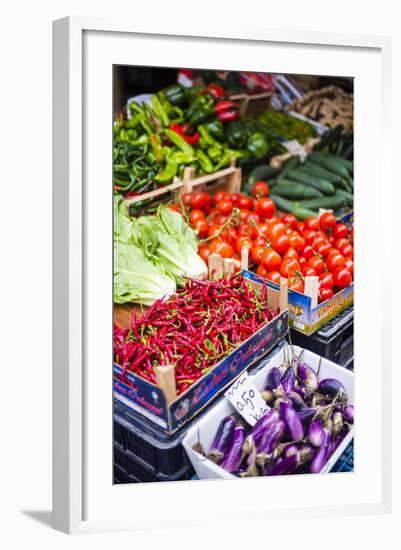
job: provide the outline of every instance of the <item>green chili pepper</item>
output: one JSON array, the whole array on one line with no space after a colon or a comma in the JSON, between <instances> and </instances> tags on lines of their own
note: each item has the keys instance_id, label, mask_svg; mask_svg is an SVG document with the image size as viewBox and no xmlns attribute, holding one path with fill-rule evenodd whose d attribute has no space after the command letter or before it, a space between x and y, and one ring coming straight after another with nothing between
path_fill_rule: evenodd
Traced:
<instances>
[{"instance_id":1,"label":"green chili pepper","mask_svg":"<svg viewBox=\"0 0 401 550\"><path fill-rule=\"evenodd\" d=\"M185 152L180 151L176 151L171 154L168 160L177 163L177 165L184 164L188 164L196 161L196 157Z\"/></svg>"},{"instance_id":2,"label":"green chili pepper","mask_svg":"<svg viewBox=\"0 0 401 550\"><path fill-rule=\"evenodd\" d=\"M152 134L150 137L150 143L155 160L159 163L163 162L165 156L161 144L161 140L159 135L157 134Z\"/></svg>"},{"instance_id":3,"label":"green chili pepper","mask_svg":"<svg viewBox=\"0 0 401 550\"><path fill-rule=\"evenodd\" d=\"M225 149L221 158L219 162L215 165L214 170L217 171L224 167L228 166L230 163L232 156L232 151L229 149Z\"/></svg>"},{"instance_id":4,"label":"green chili pepper","mask_svg":"<svg viewBox=\"0 0 401 550\"><path fill-rule=\"evenodd\" d=\"M169 160L163 170L160 172L155 176L155 180L160 183L167 183L171 181L173 179L177 172L178 166L176 162L172 161Z\"/></svg>"},{"instance_id":5,"label":"green chili pepper","mask_svg":"<svg viewBox=\"0 0 401 550\"><path fill-rule=\"evenodd\" d=\"M172 130L166 129L165 132L166 135L173 144L177 146L180 150L187 154L194 157L195 153L194 148L183 138L178 134Z\"/></svg>"},{"instance_id":6,"label":"green chili pepper","mask_svg":"<svg viewBox=\"0 0 401 550\"><path fill-rule=\"evenodd\" d=\"M170 124L170 120L166 110L159 99L156 95L152 95L151 100L153 111L156 116L164 127L168 127Z\"/></svg>"},{"instance_id":7,"label":"green chili pepper","mask_svg":"<svg viewBox=\"0 0 401 550\"><path fill-rule=\"evenodd\" d=\"M210 158L215 162L218 162L220 159L222 155L222 149L215 146L212 146L207 149L207 153ZM198 155L198 150L197 153Z\"/></svg>"},{"instance_id":8,"label":"green chili pepper","mask_svg":"<svg viewBox=\"0 0 401 550\"><path fill-rule=\"evenodd\" d=\"M200 165L203 171L207 173L211 173L215 170L214 169L213 165L210 159L203 151L199 150L197 152L197 157Z\"/></svg>"},{"instance_id":9,"label":"green chili pepper","mask_svg":"<svg viewBox=\"0 0 401 550\"><path fill-rule=\"evenodd\" d=\"M198 131L200 135L201 138L203 138L204 142L208 144L209 146L213 146L218 148L221 149L223 145L219 143L210 133L206 125L201 125L199 126L198 127Z\"/></svg>"}]
</instances>

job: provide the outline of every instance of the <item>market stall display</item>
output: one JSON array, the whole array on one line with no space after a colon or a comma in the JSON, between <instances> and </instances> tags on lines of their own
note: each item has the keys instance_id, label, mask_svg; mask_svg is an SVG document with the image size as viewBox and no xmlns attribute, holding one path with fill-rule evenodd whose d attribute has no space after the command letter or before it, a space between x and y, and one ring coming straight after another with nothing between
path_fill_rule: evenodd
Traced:
<instances>
[{"instance_id":1,"label":"market stall display","mask_svg":"<svg viewBox=\"0 0 401 550\"><path fill-rule=\"evenodd\" d=\"M332 86L304 93L285 75L269 75L200 71L179 70L177 83L140 97L131 94L124 110L115 117L113 145L114 231L114 375L115 426L114 443L115 481L120 483L190 479L195 471L198 478L331 472L338 457L348 449L353 437L353 374L344 368L353 364L353 163L352 96ZM264 399L256 426L230 402L226 393L248 376ZM282 349L290 327L293 340L290 353ZM261 368L253 368L269 353L273 354ZM339 314L347 309L346 322Z\"/></svg>"}]
</instances>

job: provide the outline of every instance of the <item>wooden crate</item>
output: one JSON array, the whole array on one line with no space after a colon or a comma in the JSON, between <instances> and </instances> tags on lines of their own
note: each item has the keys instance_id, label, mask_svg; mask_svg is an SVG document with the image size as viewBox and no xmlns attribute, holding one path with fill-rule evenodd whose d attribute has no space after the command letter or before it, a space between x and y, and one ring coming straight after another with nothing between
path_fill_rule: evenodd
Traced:
<instances>
[{"instance_id":1,"label":"wooden crate","mask_svg":"<svg viewBox=\"0 0 401 550\"><path fill-rule=\"evenodd\" d=\"M274 93L272 92L262 92L264 93L252 94L247 94L243 93L239 94L234 94L229 97L230 100L235 101L239 103L239 112L241 118L245 117L254 117L262 110L266 109L267 106L270 106L270 100Z\"/></svg>"},{"instance_id":2,"label":"wooden crate","mask_svg":"<svg viewBox=\"0 0 401 550\"><path fill-rule=\"evenodd\" d=\"M241 183L241 168L235 166L235 159L233 159L230 166L211 174L205 175L195 178L193 168L188 167L184 171L182 193L190 193L196 191L206 191L212 193L212 194L220 190L224 190L230 193L236 193L240 191Z\"/></svg>"},{"instance_id":3,"label":"wooden crate","mask_svg":"<svg viewBox=\"0 0 401 550\"><path fill-rule=\"evenodd\" d=\"M294 155L290 152L287 152L280 155L273 156L270 160L270 165L276 168L281 168L282 165ZM315 146L321 141L319 137L308 138L307 142L303 146L307 154L310 154Z\"/></svg>"}]
</instances>

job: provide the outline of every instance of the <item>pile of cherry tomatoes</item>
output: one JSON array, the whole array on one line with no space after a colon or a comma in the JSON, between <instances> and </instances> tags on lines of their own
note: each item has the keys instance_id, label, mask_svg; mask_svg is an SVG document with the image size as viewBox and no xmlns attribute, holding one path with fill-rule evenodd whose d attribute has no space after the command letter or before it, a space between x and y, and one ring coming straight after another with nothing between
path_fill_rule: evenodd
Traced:
<instances>
[{"instance_id":1,"label":"pile of cherry tomatoes","mask_svg":"<svg viewBox=\"0 0 401 550\"><path fill-rule=\"evenodd\" d=\"M278 217L275 204L269 197L269 185L263 181L254 183L252 197L237 193L231 194L224 191L217 192L213 197L208 192L197 192L184 194L181 203L171 206L185 216L200 238L199 254L207 263L210 253L218 253L224 258L239 259L243 248L248 247L251 261L256 265L256 273L274 282L279 282L281 277L288 277L288 287L299 292L304 292L304 277L309 276L319 276L319 301L322 302L332 297L337 291L350 285L353 280L353 227L350 231L344 223L337 223L336 217L331 212L325 212L318 218L309 218L304 221L298 221L291 213Z\"/></svg>"}]
</instances>

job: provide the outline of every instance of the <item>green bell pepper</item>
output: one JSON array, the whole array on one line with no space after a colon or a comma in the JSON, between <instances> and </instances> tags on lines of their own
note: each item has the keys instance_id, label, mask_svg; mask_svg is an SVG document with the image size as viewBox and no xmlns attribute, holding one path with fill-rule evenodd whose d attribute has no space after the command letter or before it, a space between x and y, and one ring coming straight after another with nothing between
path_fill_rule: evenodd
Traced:
<instances>
[{"instance_id":1,"label":"green bell pepper","mask_svg":"<svg viewBox=\"0 0 401 550\"><path fill-rule=\"evenodd\" d=\"M251 154L255 158L259 158L265 156L267 153L269 148L264 135L260 132L256 132L248 138L247 145L247 149Z\"/></svg>"},{"instance_id":2,"label":"green bell pepper","mask_svg":"<svg viewBox=\"0 0 401 550\"><path fill-rule=\"evenodd\" d=\"M219 140L223 141L225 136L224 131L224 126L222 122L216 119L208 122L204 124L204 126L212 136L218 140Z\"/></svg>"},{"instance_id":3,"label":"green bell pepper","mask_svg":"<svg viewBox=\"0 0 401 550\"><path fill-rule=\"evenodd\" d=\"M226 126L226 135L228 142L231 147L238 148L242 148L246 146L247 141L248 137L248 133L246 128L242 121L230 121Z\"/></svg>"},{"instance_id":4,"label":"green bell pepper","mask_svg":"<svg viewBox=\"0 0 401 550\"><path fill-rule=\"evenodd\" d=\"M179 84L175 84L163 89L162 91L170 103L175 106L184 106L187 102L187 96L185 88Z\"/></svg>"}]
</instances>

